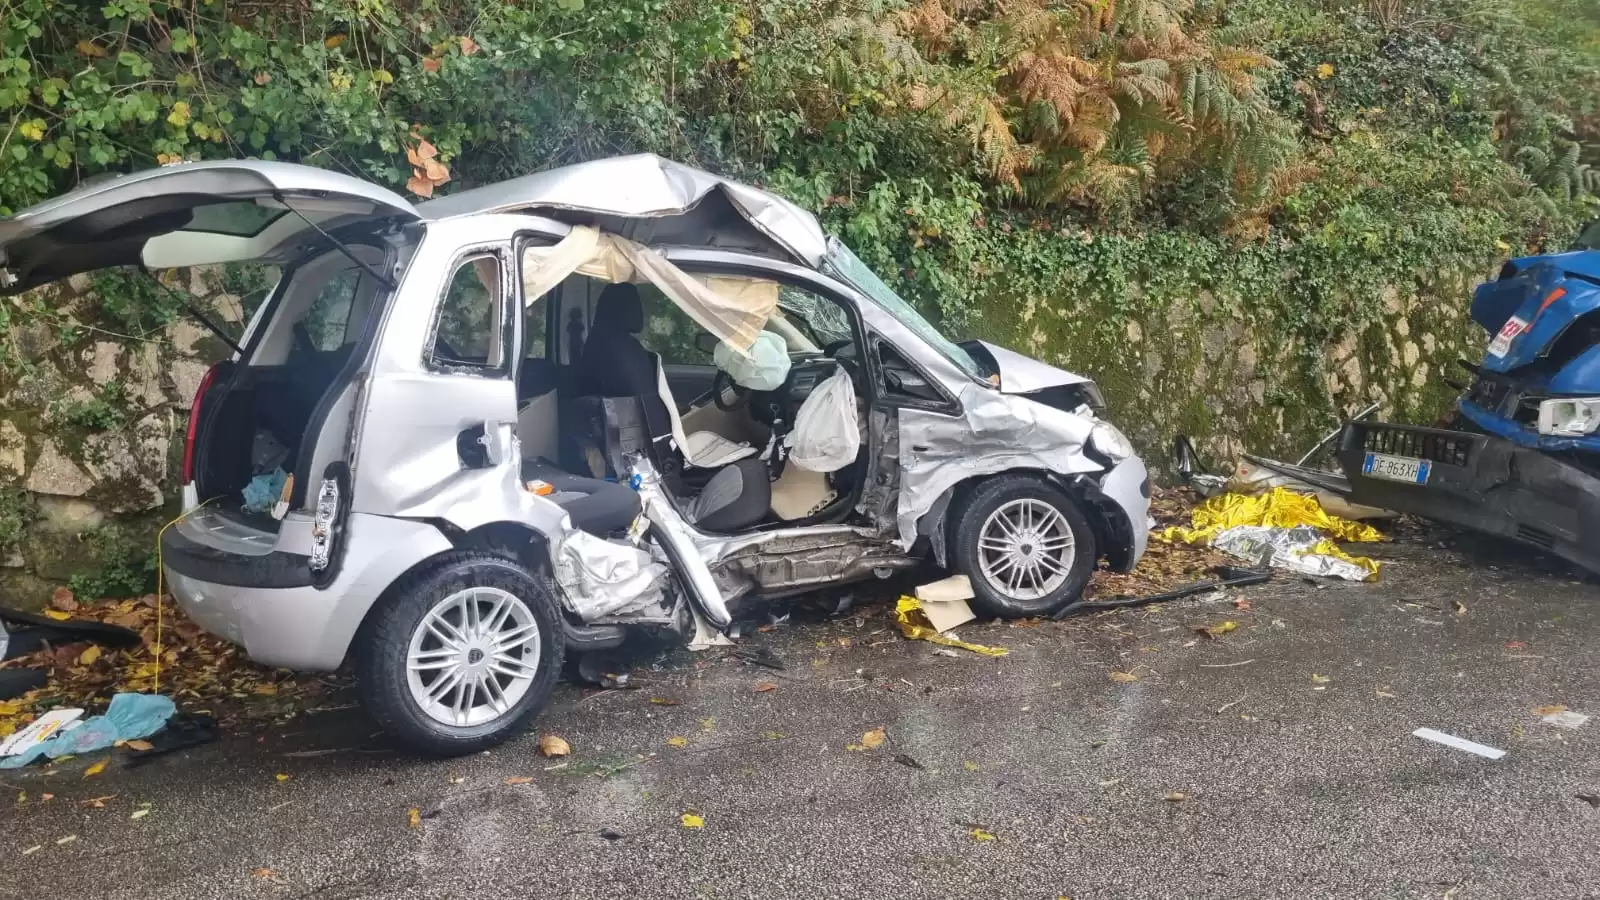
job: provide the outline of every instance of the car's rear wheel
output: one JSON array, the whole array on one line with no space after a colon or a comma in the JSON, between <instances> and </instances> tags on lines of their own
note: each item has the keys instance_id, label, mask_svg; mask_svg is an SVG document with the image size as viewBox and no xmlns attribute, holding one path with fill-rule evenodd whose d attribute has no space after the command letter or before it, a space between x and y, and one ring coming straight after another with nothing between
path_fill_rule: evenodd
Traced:
<instances>
[{"instance_id":1,"label":"car's rear wheel","mask_svg":"<svg viewBox=\"0 0 1600 900\"><path fill-rule=\"evenodd\" d=\"M974 594L972 605L982 613L1001 618L1019 618L1052 614L1080 597L1099 557L1094 530L1076 501L1056 486L1032 475L1006 475L982 483L966 499L955 522L951 550L956 568L970 578Z\"/></svg>"},{"instance_id":2,"label":"car's rear wheel","mask_svg":"<svg viewBox=\"0 0 1600 900\"><path fill-rule=\"evenodd\" d=\"M520 732L546 704L562 668L563 644L558 610L547 589L518 563L490 553L464 552L450 554L399 583L375 611L356 659L364 705L387 733L415 749L431 755L452 756L482 751Z\"/></svg>"}]
</instances>

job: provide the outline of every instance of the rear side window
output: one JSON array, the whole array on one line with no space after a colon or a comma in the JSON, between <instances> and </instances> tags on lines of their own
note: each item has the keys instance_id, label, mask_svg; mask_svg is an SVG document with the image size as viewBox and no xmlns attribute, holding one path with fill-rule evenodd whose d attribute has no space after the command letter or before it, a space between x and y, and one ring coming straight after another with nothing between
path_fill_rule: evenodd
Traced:
<instances>
[{"instance_id":1,"label":"rear side window","mask_svg":"<svg viewBox=\"0 0 1600 900\"><path fill-rule=\"evenodd\" d=\"M430 356L432 366L447 368L469 367L490 370L506 370L508 335L502 311L498 260L492 254L468 259L457 265L440 305L438 323Z\"/></svg>"},{"instance_id":2,"label":"rear side window","mask_svg":"<svg viewBox=\"0 0 1600 900\"><path fill-rule=\"evenodd\" d=\"M300 322L313 348L320 351L332 351L354 342L358 335L352 327L351 314L363 274L360 270L351 268L334 274L321 289Z\"/></svg>"}]
</instances>

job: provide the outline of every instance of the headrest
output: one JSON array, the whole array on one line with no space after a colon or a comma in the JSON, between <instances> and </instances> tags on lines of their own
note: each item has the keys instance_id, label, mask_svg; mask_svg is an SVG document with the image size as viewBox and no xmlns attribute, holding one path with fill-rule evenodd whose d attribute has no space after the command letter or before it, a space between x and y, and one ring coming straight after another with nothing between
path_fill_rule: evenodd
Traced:
<instances>
[{"instance_id":1,"label":"headrest","mask_svg":"<svg viewBox=\"0 0 1600 900\"><path fill-rule=\"evenodd\" d=\"M636 334L643 330L644 317L641 299L637 287L630 283L618 283L605 286L599 297L591 331L609 331Z\"/></svg>"}]
</instances>

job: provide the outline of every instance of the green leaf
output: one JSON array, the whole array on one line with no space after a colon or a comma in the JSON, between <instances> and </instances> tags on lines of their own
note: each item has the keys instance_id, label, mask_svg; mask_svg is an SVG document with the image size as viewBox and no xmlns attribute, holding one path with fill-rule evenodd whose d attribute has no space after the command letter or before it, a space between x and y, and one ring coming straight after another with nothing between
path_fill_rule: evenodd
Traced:
<instances>
[{"instance_id":1,"label":"green leaf","mask_svg":"<svg viewBox=\"0 0 1600 900\"><path fill-rule=\"evenodd\" d=\"M187 52L194 48L194 40L188 31L183 28L174 28L171 33L171 47L174 52Z\"/></svg>"}]
</instances>

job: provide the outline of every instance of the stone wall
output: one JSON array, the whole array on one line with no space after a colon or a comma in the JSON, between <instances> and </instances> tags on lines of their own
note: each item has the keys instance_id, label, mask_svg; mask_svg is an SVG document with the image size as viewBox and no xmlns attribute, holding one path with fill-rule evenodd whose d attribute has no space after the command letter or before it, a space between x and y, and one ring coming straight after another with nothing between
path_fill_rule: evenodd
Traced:
<instances>
[{"instance_id":1,"label":"stone wall","mask_svg":"<svg viewBox=\"0 0 1600 900\"><path fill-rule=\"evenodd\" d=\"M0 602L24 606L39 605L52 588L76 576L95 587L94 577L110 566L121 566L109 583L131 585L137 573L148 574L155 530L176 510L176 484L190 403L209 365L226 354L223 343L186 314L131 335L108 325L89 276L78 276L67 282L8 300L6 342L0 368L0 592ZM197 305L234 334L242 331L245 309L239 296L222 291L223 272L212 268L168 275L167 285L196 298Z\"/></svg>"},{"instance_id":2,"label":"stone wall","mask_svg":"<svg viewBox=\"0 0 1600 900\"><path fill-rule=\"evenodd\" d=\"M984 316L974 329L978 335L1096 378L1108 396L1113 417L1158 469L1166 465L1173 435L1190 434L1202 452L1219 463L1247 450L1290 458L1338 424L1340 417L1375 400L1395 419L1428 422L1447 407L1455 391L1444 382L1460 357L1479 357L1485 336L1465 317L1473 278L1462 277L1439 284L1384 292L1384 316L1359 333L1321 334L1276 327L1260 299L1196 290L1188 301L1159 304L1136 296L1119 312L1087 308L1071 297L1003 299L1007 314ZM9 351L0 374L0 581L4 603L38 605L64 580L110 571L118 577L82 582L87 589L129 590L148 569L155 530L177 512L175 490L189 404L209 363L226 354L221 342L185 315L133 340L103 323L89 278L10 300ZM201 269L173 282L237 334L250 307L228 274Z\"/></svg>"}]
</instances>

